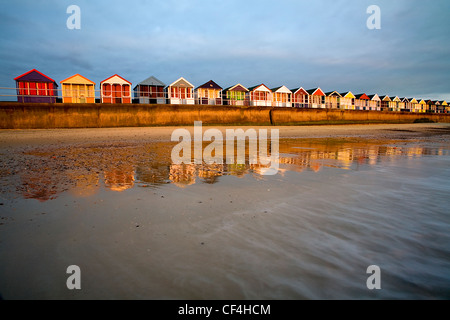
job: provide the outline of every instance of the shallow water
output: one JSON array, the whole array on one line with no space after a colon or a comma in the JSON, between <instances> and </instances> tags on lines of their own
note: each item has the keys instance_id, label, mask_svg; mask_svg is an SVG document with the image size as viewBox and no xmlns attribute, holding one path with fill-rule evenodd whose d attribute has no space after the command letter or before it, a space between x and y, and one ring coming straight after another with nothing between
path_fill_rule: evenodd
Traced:
<instances>
[{"instance_id":1,"label":"shallow water","mask_svg":"<svg viewBox=\"0 0 450 320\"><path fill-rule=\"evenodd\" d=\"M259 165L172 165L170 159L171 143L81 145L27 148L18 155L2 153L1 158L0 293L4 298L83 299L351 299L450 299L450 217L448 196L450 192L450 144L419 141L372 141L361 139L285 139L280 142L280 170L276 176L263 176ZM80 266L82 274L82 290L72 292L66 288L66 267L74 264ZM368 290L366 268L375 264L381 268L381 290Z\"/></svg>"}]
</instances>

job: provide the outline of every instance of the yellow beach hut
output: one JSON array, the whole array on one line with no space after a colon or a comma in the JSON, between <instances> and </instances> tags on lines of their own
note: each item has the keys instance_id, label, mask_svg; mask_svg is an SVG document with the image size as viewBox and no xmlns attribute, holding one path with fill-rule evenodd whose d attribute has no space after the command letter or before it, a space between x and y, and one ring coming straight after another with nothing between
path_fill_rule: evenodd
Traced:
<instances>
[{"instance_id":1,"label":"yellow beach hut","mask_svg":"<svg viewBox=\"0 0 450 320\"><path fill-rule=\"evenodd\" d=\"M62 90L62 97L63 103L95 103L95 83L79 74L76 74L60 82Z\"/></svg>"},{"instance_id":2,"label":"yellow beach hut","mask_svg":"<svg viewBox=\"0 0 450 320\"><path fill-rule=\"evenodd\" d=\"M356 98L350 90L349 92L341 93L339 94L341 95L340 102L340 108L342 109L351 110L355 110L355 100Z\"/></svg>"}]
</instances>

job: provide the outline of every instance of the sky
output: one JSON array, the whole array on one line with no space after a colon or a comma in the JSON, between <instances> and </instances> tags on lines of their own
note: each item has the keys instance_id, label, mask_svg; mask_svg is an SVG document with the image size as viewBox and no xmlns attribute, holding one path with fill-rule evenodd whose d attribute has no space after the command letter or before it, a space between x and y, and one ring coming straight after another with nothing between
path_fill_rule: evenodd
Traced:
<instances>
[{"instance_id":1,"label":"sky","mask_svg":"<svg viewBox=\"0 0 450 320\"><path fill-rule=\"evenodd\" d=\"M104 0L3 0L0 15L0 87L15 87L14 78L35 68L58 82L78 73L97 83L117 73L135 85L152 75L169 85L182 76L197 87L212 79L224 88L240 83L248 87L263 83L270 88L286 85L290 89L301 87L308 89L320 87L325 91L362 93L406 97L426 98L450 101L450 1L446 0L320 0L310 1L296 0L260 1L210 0L130 0L126 1ZM369 29L366 22L372 15L366 11L371 4L380 7L381 29ZM71 15L66 9L71 5L77 5L80 9L81 29L69 29L66 24Z\"/></svg>"}]
</instances>

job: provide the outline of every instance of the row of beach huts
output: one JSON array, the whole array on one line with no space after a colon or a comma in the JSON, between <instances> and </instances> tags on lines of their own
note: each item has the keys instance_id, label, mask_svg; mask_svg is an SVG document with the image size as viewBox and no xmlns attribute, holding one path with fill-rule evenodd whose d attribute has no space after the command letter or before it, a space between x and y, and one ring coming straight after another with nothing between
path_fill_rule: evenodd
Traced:
<instances>
[{"instance_id":1,"label":"row of beach huts","mask_svg":"<svg viewBox=\"0 0 450 320\"><path fill-rule=\"evenodd\" d=\"M196 87L182 77L169 85L165 84L156 78L152 76L139 83L132 89L132 83L116 74L100 82L100 98L96 99L95 83L79 74L74 75L64 80L60 81L61 89L58 89L58 84L51 78L35 69L15 78L18 102L31 103L54 103L58 102L69 103L119 103L210 105L310 108L319 108L353 110L394 111L445 113L450 113L450 108L446 101L430 100L392 96L380 96L376 94L354 94L350 91L341 93L336 91L326 92L319 88L306 90L301 87L293 89L289 89L285 86L270 89L264 84L251 87L246 87L240 84L224 89L212 80Z\"/></svg>"}]
</instances>

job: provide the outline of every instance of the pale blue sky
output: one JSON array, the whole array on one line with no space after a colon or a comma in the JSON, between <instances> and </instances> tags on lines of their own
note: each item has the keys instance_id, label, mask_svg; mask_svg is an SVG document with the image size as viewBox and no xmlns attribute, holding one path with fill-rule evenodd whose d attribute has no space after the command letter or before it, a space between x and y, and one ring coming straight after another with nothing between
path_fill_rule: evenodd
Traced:
<instances>
[{"instance_id":1,"label":"pale blue sky","mask_svg":"<svg viewBox=\"0 0 450 320\"><path fill-rule=\"evenodd\" d=\"M373 93L413 97L450 100L450 0L423 1L411 0L315 0L243 1L167 0L163 1L133 0L126 1L80 0L3 0L0 18L0 87L15 87L13 78L35 67L58 82L78 72L97 83L116 73L135 84L152 75L169 84L182 76L197 86L212 79L224 88L238 83L248 86L264 83L270 87L285 85L290 88L302 86L307 89L319 86L326 91L345 91ZM81 30L70 30L66 28L67 7L74 4L81 8ZM381 30L370 30L365 26L369 15L365 12L369 5L378 5L381 9Z\"/></svg>"}]
</instances>

